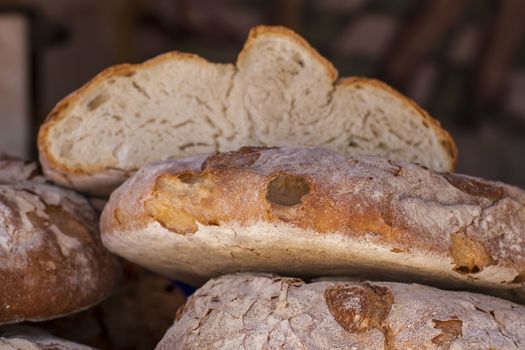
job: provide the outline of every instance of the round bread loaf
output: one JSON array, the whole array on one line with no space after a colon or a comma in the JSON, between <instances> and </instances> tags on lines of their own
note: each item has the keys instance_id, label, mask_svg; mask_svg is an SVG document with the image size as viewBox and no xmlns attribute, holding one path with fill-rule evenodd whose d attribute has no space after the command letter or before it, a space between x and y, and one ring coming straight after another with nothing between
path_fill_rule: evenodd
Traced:
<instances>
[{"instance_id":1,"label":"round bread loaf","mask_svg":"<svg viewBox=\"0 0 525 350\"><path fill-rule=\"evenodd\" d=\"M313 277L323 275L356 275L374 279L422 282L454 288L475 288L513 298L522 298L525 272L525 193L516 187L461 175L435 173L421 166L373 157L346 157L325 149L243 148L238 151L156 163L144 167L113 194L102 215L101 224L103 242L111 251L151 269L196 285L221 274L240 271L272 272L301 277Z\"/></svg>"},{"instance_id":2,"label":"round bread loaf","mask_svg":"<svg viewBox=\"0 0 525 350\"><path fill-rule=\"evenodd\" d=\"M90 347L55 337L48 333L37 328L26 326L11 326L0 329L0 349L5 350L96 350Z\"/></svg>"},{"instance_id":3,"label":"round bread loaf","mask_svg":"<svg viewBox=\"0 0 525 350\"><path fill-rule=\"evenodd\" d=\"M189 298L185 306L177 314L175 323L157 346L157 350L188 349L357 349L414 349L525 349L525 307L502 299L473 293L445 291L421 285L389 282L363 282L329 281L306 283L296 278L285 278L272 275L237 274L225 276L211 280Z\"/></svg>"},{"instance_id":4,"label":"round bread loaf","mask_svg":"<svg viewBox=\"0 0 525 350\"><path fill-rule=\"evenodd\" d=\"M111 292L119 276L119 267L116 258L105 249L101 243L98 228L98 215L85 198L72 192L47 183L39 175L30 181L23 181L34 176L26 176L24 172L11 172L10 177L0 171L0 324L21 322L25 320L44 320L72 313L88 307L101 301ZM28 164L18 161L10 162L11 171L17 167L23 169ZM0 161L0 168L8 163Z\"/></svg>"}]
</instances>

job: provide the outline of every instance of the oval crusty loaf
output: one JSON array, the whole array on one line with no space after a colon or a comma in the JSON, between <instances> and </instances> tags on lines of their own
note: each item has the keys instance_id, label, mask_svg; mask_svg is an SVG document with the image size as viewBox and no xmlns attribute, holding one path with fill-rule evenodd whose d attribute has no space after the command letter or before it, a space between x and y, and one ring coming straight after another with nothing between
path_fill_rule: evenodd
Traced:
<instances>
[{"instance_id":1,"label":"oval crusty loaf","mask_svg":"<svg viewBox=\"0 0 525 350\"><path fill-rule=\"evenodd\" d=\"M58 338L44 331L37 328L26 326L16 326L4 327L0 329L0 349L3 350L95 350L94 348L79 344L66 340Z\"/></svg>"},{"instance_id":2,"label":"oval crusty loaf","mask_svg":"<svg viewBox=\"0 0 525 350\"><path fill-rule=\"evenodd\" d=\"M325 149L243 148L238 151L212 155L202 155L177 161L167 161L145 166L113 193L101 217L102 241L111 251L149 268L193 284L199 284L219 274L240 271L259 271L302 276L357 274L368 278L424 281L449 287L471 286L496 290L521 290L525 276L525 193L515 187L460 175L435 173L415 164L397 162L375 157L346 157Z\"/></svg>"},{"instance_id":3,"label":"oval crusty loaf","mask_svg":"<svg viewBox=\"0 0 525 350\"><path fill-rule=\"evenodd\" d=\"M88 203L86 199L72 192L44 182L43 177L36 176L35 180L10 182L0 178L0 324L19 322L25 320L39 320L48 319L75 312L90 306L100 301L110 293L118 277L119 270L116 258L102 246L98 229L98 215Z\"/></svg>"},{"instance_id":4,"label":"oval crusty loaf","mask_svg":"<svg viewBox=\"0 0 525 350\"><path fill-rule=\"evenodd\" d=\"M454 142L435 120L413 102L379 81L361 78L337 79L336 69L301 37L286 28L261 26L253 29L235 65L211 63L195 55L172 52L138 65L120 65L107 69L76 92L57 104L40 130L38 142L41 160L47 177L60 184L98 195L107 195L143 164L155 160L179 158L207 152L232 150L244 145L277 146L320 146L350 155L367 154L386 156L393 159L418 162L438 171L451 171L457 158Z\"/></svg>"},{"instance_id":5,"label":"oval crusty loaf","mask_svg":"<svg viewBox=\"0 0 525 350\"><path fill-rule=\"evenodd\" d=\"M177 320L156 348L158 350L179 349L306 349L327 350L346 349L363 350L454 349L501 350L525 348L525 307L505 300L473 293L445 291L421 285L383 282L353 282L339 281L308 283L296 278L285 278L272 275L239 274L220 277L210 281L189 298L184 308L177 313Z\"/></svg>"}]
</instances>

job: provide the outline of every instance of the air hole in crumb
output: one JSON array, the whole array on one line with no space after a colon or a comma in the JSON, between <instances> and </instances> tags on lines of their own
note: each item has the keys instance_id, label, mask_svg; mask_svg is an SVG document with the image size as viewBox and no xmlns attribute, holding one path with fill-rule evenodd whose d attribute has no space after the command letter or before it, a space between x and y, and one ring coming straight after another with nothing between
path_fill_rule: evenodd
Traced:
<instances>
[{"instance_id":1,"label":"air hole in crumb","mask_svg":"<svg viewBox=\"0 0 525 350\"><path fill-rule=\"evenodd\" d=\"M457 266L454 270L457 272L462 274L477 273L481 270L480 269L477 265L474 265L470 267L468 266Z\"/></svg>"},{"instance_id":2,"label":"air hole in crumb","mask_svg":"<svg viewBox=\"0 0 525 350\"><path fill-rule=\"evenodd\" d=\"M112 118L117 121L122 121L123 119L121 116L117 115L113 115Z\"/></svg>"},{"instance_id":3,"label":"air hole in crumb","mask_svg":"<svg viewBox=\"0 0 525 350\"><path fill-rule=\"evenodd\" d=\"M310 185L306 179L300 176L284 174L280 174L269 183L266 198L270 203L286 206L293 206L301 203L302 199L310 190Z\"/></svg>"},{"instance_id":4,"label":"air hole in crumb","mask_svg":"<svg viewBox=\"0 0 525 350\"><path fill-rule=\"evenodd\" d=\"M217 220L208 220L207 223L207 225L212 226L219 226L219 221Z\"/></svg>"},{"instance_id":5,"label":"air hole in crumb","mask_svg":"<svg viewBox=\"0 0 525 350\"><path fill-rule=\"evenodd\" d=\"M205 176L201 174L187 173L185 173L178 176L178 177L180 181L187 184L191 184L202 183L204 180Z\"/></svg>"},{"instance_id":6,"label":"air hole in crumb","mask_svg":"<svg viewBox=\"0 0 525 350\"><path fill-rule=\"evenodd\" d=\"M100 94L93 98L87 105L87 107L89 111L92 111L96 109L106 102L108 99L109 101L109 96L104 94Z\"/></svg>"},{"instance_id":7,"label":"air hole in crumb","mask_svg":"<svg viewBox=\"0 0 525 350\"><path fill-rule=\"evenodd\" d=\"M512 281L512 283L524 283L525 281L525 270L524 270L515 277Z\"/></svg>"}]
</instances>

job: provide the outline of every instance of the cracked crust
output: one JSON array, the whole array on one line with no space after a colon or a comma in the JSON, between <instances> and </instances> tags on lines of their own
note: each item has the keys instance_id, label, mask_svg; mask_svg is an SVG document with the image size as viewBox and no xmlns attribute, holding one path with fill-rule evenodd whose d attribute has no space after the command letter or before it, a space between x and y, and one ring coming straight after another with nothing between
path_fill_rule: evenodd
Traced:
<instances>
[{"instance_id":1,"label":"cracked crust","mask_svg":"<svg viewBox=\"0 0 525 350\"><path fill-rule=\"evenodd\" d=\"M0 298L0 324L49 319L76 312L97 303L109 295L119 275L119 268L116 258L103 247L100 239L98 227L98 215L85 198L71 191L46 183L42 177L33 173L35 166L20 161L10 160L7 167L5 161L0 161Z\"/></svg>"},{"instance_id":2,"label":"cracked crust","mask_svg":"<svg viewBox=\"0 0 525 350\"><path fill-rule=\"evenodd\" d=\"M287 275L314 277L321 275L354 275L372 278L423 282L451 288L471 288L524 300L522 273L525 269L525 192L512 186L461 175L436 173L417 165L372 157L347 157L319 148L298 149L245 147L237 151L156 163L144 167L113 193L102 215L101 226L103 243L113 252L154 270L197 285L221 274L239 271L269 271Z\"/></svg>"},{"instance_id":3,"label":"cracked crust","mask_svg":"<svg viewBox=\"0 0 525 350\"><path fill-rule=\"evenodd\" d=\"M430 116L414 102L380 81L372 79L354 77L337 80L337 71L329 61L323 57L300 36L285 27L257 26L252 29L235 65L220 65L212 63L196 55L174 52L167 53L137 65L123 64L106 69L78 90L60 101L48 115L39 132L38 143L40 158L46 177L59 184L98 196L106 196L129 176L136 171L137 167L125 166L118 157L109 162L92 164L82 159L78 159L67 165L66 158L61 159L50 144L59 137L52 137L52 130L66 129L60 122L68 117L73 108L81 105L86 97L91 95L98 89L103 90L105 83L116 77L129 76L169 62L193 61L210 71L222 66L232 74L227 92L222 98L222 111L213 111L202 101L210 114L203 124L214 125L213 140L206 140L206 147L198 151L187 152L183 146L179 146L181 155L190 155L203 152L231 150L244 145L320 146L345 153L374 154L388 155L392 158L412 161L419 157L419 162L429 162L428 166L438 170L453 171L456 163L457 150L454 142L449 133L440 126L439 122ZM333 126L321 125L317 130L325 128L336 130L346 125L343 129L351 140L337 141L342 135L311 138L311 132L299 131L291 137L285 137L280 141L266 140L254 134L266 128L258 124L272 123L265 120L271 113L263 111L253 117L247 106L239 107L239 103L250 97L244 93L247 89L240 76L241 67L247 64L248 57L257 50L253 47L266 38L276 38L296 47L307 56L308 60L314 61L324 76L322 80L326 80L329 109L335 108L332 98L335 93L342 105L351 100L343 91L356 91L363 88L367 88L383 94L414 116L410 122L418 125L421 124L431 131L427 134L429 143L426 147L402 139L393 142L408 142L403 146L420 151L409 152L394 150L395 145L386 145L387 149L380 145L376 149L352 148L352 134L350 125L362 123L357 121L350 123L351 114L336 119ZM311 98L299 103L299 115L304 119L300 124L309 124L312 113L323 120L327 119L317 111L312 112L308 103L316 99ZM164 154L155 159L181 157L176 151L172 154ZM414 156L419 152L436 152L434 157ZM230 135L223 134L225 126L220 123L228 124L231 129ZM390 126L385 125L396 121L391 117L391 121L383 122L382 129L387 130ZM114 145L114 152L123 144ZM390 106L385 102L383 109ZM269 111L273 106L265 106ZM311 92L304 92L303 97Z\"/></svg>"},{"instance_id":4,"label":"cracked crust","mask_svg":"<svg viewBox=\"0 0 525 350\"><path fill-rule=\"evenodd\" d=\"M179 349L343 349L492 349L525 349L525 307L502 299L468 292L452 292L416 284L407 284L388 282L359 282L342 280L307 283L294 279L265 274L246 274L221 276L208 282L191 296L185 306L178 314L178 318L159 344L156 350Z\"/></svg>"}]
</instances>

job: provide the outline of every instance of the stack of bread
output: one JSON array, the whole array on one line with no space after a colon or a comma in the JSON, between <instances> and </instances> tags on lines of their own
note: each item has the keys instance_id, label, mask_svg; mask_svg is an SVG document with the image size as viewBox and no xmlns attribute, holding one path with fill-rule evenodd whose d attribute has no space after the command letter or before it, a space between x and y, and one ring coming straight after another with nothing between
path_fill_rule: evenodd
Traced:
<instances>
[{"instance_id":1,"label":"stack of bread","mask_svg":"<svg viewBox=\"0 0 525 350\"><path fill-rule=\"evenodd\" d=\"M168 53L139 65L122 65L110 68L58 104L40 129L38 144L45 177L58 185L101 198L110 196L99 221L102 245L125 260L199 288L173 316L175 320L156 349L525 349L525 239L525 191L509 185L453 173L457 150L449 134L415 103L378 81L361 78L337 79L336 69L296 34L282 27L253 28L236 64L215 64L190 54ZM5 192L14 199L0 202L5 230L0 226L0 271L1 323L51 318L92 305L109 293L117 275L112 259L101 247L86 201L74 192L53 186L41 179L33 186L32 171L21 166L9 174ZM38 237L33 228L40 227L39 235L54 235L53 241ZM39 250L37 241L50 246ZM105 327L118 327L119 319Z\"/></svg>"}]
</instances>

